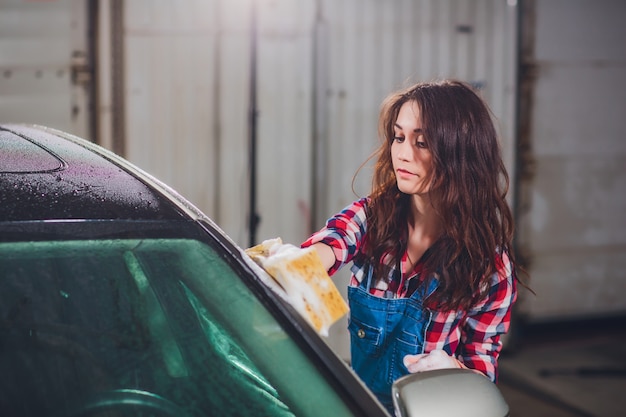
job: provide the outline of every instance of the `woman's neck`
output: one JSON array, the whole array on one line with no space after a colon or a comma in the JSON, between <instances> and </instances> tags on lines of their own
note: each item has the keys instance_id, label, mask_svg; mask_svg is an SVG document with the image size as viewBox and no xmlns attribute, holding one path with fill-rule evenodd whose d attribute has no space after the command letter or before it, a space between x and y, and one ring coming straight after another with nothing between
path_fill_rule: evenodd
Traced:
<instances>
[{"instance_id":1,"label":"woman's neck","mask_svg":"<svg viewBox=\"0 0 626 417\"><path fill-rule=\"evenodd\" d=\"M432 205L429 199L422 198L420 196L414 195L412 201L410 213L411 218L408 219L408 229L409 233L408 237L407 248L408 255L412 263L416 263L426 251L442 234L442 226L440 217Z\"/></svg>"},{"instance_id":2,"label":"woman's neck","mask_svg":"<svg viewBox=\"0 0 626 417\"><path fill-rule=\"evenodd\" d=\"M441 222L441 218L432 204L431 200L428 195L413 195L411 202L411 207L409 213L410 218L408 220L410 227L421 230L425 233L431 235L438 237L441 233L442 226Z\"/></svg>"}]
</instances>

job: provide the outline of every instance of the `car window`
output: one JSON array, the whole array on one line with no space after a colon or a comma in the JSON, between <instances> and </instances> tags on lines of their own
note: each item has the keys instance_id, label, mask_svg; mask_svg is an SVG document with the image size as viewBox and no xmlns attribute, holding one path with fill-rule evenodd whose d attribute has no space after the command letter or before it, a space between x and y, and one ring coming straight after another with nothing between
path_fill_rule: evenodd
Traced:
<instances>
[{"instance_id":1,"label":"car window","mask_svg":"<svg viewBox=\"0 0 626 417\"><path fill-rule=\"evenodd\" d=\"M24 416L57 415L90 415L109 410L123 411L130 406L143 408L146 414L188 416L287 416L352 415L311 361L300 349L218 253L200 241L184 239L102 240L12 243L0 243L0 410L13 410Z\"/></svg>"}]
</instances>

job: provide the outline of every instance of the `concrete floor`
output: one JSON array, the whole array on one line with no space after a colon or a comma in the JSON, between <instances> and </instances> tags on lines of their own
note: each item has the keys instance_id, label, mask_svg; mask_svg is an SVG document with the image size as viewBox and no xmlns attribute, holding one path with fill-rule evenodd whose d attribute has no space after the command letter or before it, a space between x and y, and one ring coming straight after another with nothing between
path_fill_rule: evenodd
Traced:
<instances>
[{"instance_id":1,"label":"concrete floor","mask_svg":"<svg viewBox=\"0 0 626 417\"><path fill-rule=\"evenodd\" d=\"M556 323L528 326L516 337L513 345L505 350L500 358L500 377L498 385L509 405L512 417L626 417L626 316L581 322Z\"/></svg>"}]
</instances>

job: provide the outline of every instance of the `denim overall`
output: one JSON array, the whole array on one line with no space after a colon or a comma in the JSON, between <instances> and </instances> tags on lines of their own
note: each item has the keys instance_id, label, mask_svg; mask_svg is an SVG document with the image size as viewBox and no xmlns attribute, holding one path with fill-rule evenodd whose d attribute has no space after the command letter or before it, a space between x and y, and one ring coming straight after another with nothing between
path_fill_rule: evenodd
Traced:
<instances>
[{"instance_id":1,"label":"denim overall","mask_svg":"<svg viewBox=\"0 0 626 417\"><path fill-rule=\"evenodd\" d=\"M370 267L367 277L356 287L348 287L348 299L350 307L350 316L348 328L351 336L351 357L352 367L362 380L393 415L393 406L391 392L392 383L400 377L409 373L403 362L404 355L423 353L425 333L432 316L431 311L422 307L422 301L433 292L437 285L436 280L432 280L428 289L421 285L409 298L380 298L369 293L372 283L372 267Z\"/></svg>"}]
</instances>

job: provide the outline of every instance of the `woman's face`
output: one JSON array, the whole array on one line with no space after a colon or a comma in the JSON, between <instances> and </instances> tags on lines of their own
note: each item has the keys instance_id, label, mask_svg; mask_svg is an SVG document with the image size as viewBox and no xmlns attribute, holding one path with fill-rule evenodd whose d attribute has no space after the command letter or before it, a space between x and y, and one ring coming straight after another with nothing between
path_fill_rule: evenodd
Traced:
<instances>
[{"instance_id":1,"label":"woman's face","mask_svg":"<svg viewBox=\"0 0 626 417\"><path fill-rule=\"evenodd\" d=\"M391 147L391 158L399 190L405 194L416 195L424 194L429 192L432 168L432 156L423 135L423 127L419 107L415 101L408 101L402 105L394 125L394 137Z\"/></svg>"}]
</instances>

